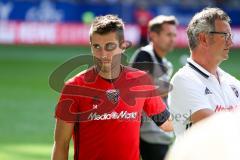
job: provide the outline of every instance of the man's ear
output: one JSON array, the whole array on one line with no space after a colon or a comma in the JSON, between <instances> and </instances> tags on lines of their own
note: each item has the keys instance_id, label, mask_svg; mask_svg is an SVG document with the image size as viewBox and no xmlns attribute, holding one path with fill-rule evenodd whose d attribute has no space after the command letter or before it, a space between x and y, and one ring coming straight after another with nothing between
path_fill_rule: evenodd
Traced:
<instances>
[{"instance_id":1,"label":"man's ear","mask_svg":"<svg viewBox=\"0 0 240 160\"><path fill-rule=\"evenodd\" d=\"M93 42L89 41L89 46L92 52L92 43Z\"/></svg>"},{"instance_id":2,"label":"man's ear","mask_svg":"<svg viewBox=\"0 0 240 160\"><path fill-rule=\"evenodd\" d=\"M132 42L130 41L124 40L120 42L120 48L125 51L127 49L131 47L132 46Z\"/></svg>"},{"instance_id":3,"label":"man's ear","mask_svg":"<svg viewBox=\"0 0 240 160\"><path fill-rule=\"evenodd\" d=\"M119 48L122 49L122 53L121 51L122 55L126 50L127 49L131 47L132 46L132 42L130 41L122 40L120 43L120 44Z\"/></svg>"},{"instance_id":4,"label":"man's ear","mask_svg":"<svg viewBox=\"0 0 240 160\"><path fill-rule=\"evenodd\" d=\"M209 44L208 34L206 33L201 32L201 33L198 34L198 38L199 44L200 45L204 47L207 47Z\"/></svg>"},{"instance_id":5,"label":"man's ear","mask_svg":"<svg viewBox=\"0 0 240 160\"><path fill-rule=\"evenodd\" d=\"M157 35L157 33L155 32L149 32L149 39L150 41L154 40Z\"/></svg>"}]
</instances>

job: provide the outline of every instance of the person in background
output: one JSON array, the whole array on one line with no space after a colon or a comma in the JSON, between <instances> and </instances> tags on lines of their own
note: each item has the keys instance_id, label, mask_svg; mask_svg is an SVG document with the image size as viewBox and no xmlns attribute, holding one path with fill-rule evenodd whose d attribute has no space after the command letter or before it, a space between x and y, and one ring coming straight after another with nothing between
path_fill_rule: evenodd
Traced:
<instances>
[{"instance_id":1,"label":"person in background","mask_svg":"<svg viewBox=\"0 0 240 160\"><path fill-rule=\"evenodd\" d=\"M178 22L176 18L172 16L159 15L151 20L148 24L148 34L150 42L149 44L145 46L138 49L134 54L130 62L131 66L148 72L153 78L163 98L166 102L167 98L167 94L170 88L169 83L173 70L172 64L166 59L166 55L174 49L176 39ZM140 132L140 149L141 155L143 160L160 160L164 159L166 153L173 139L173 133L169 133L159 130L158 126L148 117L145 115L143 118L142 124Z\"/></svg>"},{"instance_id":2,"label":"person in background","mask_svg":"<svg viewBox=\"0 0 240 160\"><path fill-rule=\"evenodd\" d=\"M146 9L146 5L145 3L141 3L137 8L134 13L134 17L138 26L139 26L140 32L140 38L139 45L142 46L147 44L148 42L148 23L152 18L153 17L151 12L150 11Z\"/></svg>"}]
</instances>

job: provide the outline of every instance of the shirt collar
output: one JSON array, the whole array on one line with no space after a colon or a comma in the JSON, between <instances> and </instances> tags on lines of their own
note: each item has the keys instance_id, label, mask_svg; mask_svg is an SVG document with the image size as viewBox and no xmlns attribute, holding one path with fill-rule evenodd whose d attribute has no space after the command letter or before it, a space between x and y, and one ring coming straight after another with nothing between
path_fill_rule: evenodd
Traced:
<instances>
[{"instance_id":1,"label":"shirt collar","mask_svg":"<svg viewBox=\"0 0 240 160\"><path fill-rule=\"evenodd\" d=\"M209 72L201 66L194 61L193 59L189 58L188 57L187 62L189 66L190 67L203 76L203 77L208 78L210 78L208 77L212 74Z\"/></svg>"}]
</instances>

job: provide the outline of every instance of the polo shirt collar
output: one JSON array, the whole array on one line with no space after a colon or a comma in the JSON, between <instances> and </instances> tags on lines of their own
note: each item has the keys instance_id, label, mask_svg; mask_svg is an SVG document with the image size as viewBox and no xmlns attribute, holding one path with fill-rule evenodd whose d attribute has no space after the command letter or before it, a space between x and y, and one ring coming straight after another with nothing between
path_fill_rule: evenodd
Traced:
<instances>
[{"instance_id":1,"label":"polo shirt collar","mask_svg":"<svg viewBox=\"0 0 240 160\"><path fill-rule=\"evenodd\" d=\"M194 61L193 59L189 58L188 57L187 62L189 66L190 67L203 76L203 77L208 78L210 78L208 77L212 74L209 72L201 66Z\"/></svg>"}]
</instances>

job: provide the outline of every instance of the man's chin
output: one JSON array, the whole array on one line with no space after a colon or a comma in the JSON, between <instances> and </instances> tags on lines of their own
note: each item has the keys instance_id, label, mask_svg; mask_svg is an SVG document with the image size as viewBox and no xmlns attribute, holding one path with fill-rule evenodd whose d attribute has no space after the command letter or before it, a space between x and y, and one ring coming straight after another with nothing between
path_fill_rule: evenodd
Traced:
<instances>
[{"instance_id":1,"label":"man's chin","mask_svg":"<svg viewBox=\"0 0 240 160\"><path fill-rule=\"evenodd\" d=\"M174 49L174 47L169 47L164 51L168 53L169 52L173 51Z\"/></svg>"},{"instance_id":2,"label":"man's chin","mask_svg":"<svg viewBox=\"0 0 240 160\"><path fill-rule=\"evenodd\" d=\"M225 56L223 60L228 60L229 58L229 56Z\"/></svg>"},{"instance_id":3,"label":"man's chin","mask_svg":"<svg viewBox=\"0 0 240 160\"><path fill-rule=\"evenodd\" d=\"M222 64L221 63L229 58L228 54L226 55L224 55L219 61L218 65Z\"/></svg>"},{"instance_id":4,"label":"man's chin","mask_svg":"<svg viewBox=\"0 0 240 160\"><path fill-rule=\"evenodd\" d=\"M229 52L225 53L223 57L224 57L224 60L227 60L229 57Z\"/></svg>"}]
</instances>

